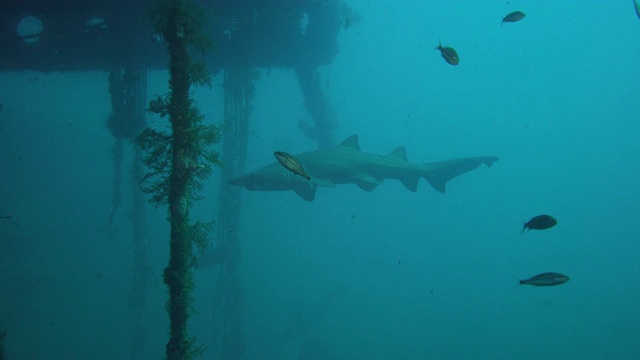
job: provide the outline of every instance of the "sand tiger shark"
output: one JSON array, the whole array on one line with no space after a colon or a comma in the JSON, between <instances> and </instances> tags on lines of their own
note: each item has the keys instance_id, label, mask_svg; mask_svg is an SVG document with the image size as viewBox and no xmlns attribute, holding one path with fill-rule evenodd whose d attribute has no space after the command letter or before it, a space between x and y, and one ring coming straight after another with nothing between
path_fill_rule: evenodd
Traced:
<instances>
[{"instance_id":1,"label":"sand tiger shark","mask_svg":"<svg viewBox=\"0 0 640 360\"><path fill-rule=\"evenodd\" d=\"M337 146L331 149L312 151L295 155L296 159L303 165L311 179L307 179L295 174L277 162L272 163L238 178L228 181L230 185L241 186L248 190L259 191L280 191L291 190L307 201L314 201L317 187L334 187L339 184L355 184L364 190L371 191L383 183L383 179L398 179L409 191L416 192L420 178L425 178L435 190L444 194L446 182L483 164L489 167L499 158L491 156L464 158L421 164L408 163L405 147L398 147L386 156L361 152L357 135L352 135Z\"/></svg>"}]
</instances>

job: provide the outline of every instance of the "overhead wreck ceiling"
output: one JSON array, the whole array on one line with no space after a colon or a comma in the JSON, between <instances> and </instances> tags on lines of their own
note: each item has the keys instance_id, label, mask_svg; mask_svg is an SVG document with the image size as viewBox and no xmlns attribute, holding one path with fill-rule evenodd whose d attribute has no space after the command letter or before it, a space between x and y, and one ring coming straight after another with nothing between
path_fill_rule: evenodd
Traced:
<instances>
[{"instance_id":1,"label":"overhead wreck ceiling","mask_svg":"<svg viewBox=\"0 0 640 360\"><path fill-rule=\"evenodd\" d=\"M109 70L115 67L128 67L136 69L165 69L168 61L163 42L153 31L147 9L154 0L5 0L0 3L0 47L4 55L0 58L0 71L72 71ZM353 14L342 0L317 1L313 0L206 0L197 2L204 6L208 20L207 31L214 43L214 48L205 60L214 73L222 68L237 66L260 67L285 67L316 66L330 63L338 52L337 33L351 23Z\"/></svg>"}]
</instances>

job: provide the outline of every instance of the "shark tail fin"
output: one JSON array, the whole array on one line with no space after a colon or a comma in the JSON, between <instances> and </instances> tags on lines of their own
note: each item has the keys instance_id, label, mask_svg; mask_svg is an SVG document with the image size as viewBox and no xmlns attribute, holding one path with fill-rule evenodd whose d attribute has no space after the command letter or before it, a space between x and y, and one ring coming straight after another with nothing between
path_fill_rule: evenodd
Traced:
<instances>
[{"instance_id":1,"label":"shark tail fin","mask_svg":"<svg viewBox=\"0 0 640 360\"><path fill-rule=\"evenodd\" d=\"M488 168L496 161L498 160L498 157L474 157L472 158L464 158L424 164L425 168L422 176L429 182L434 189L441 193L444 193L446 189L446 183L450 180L458 176L475 169L484 163Z\"/></svg>"}]
</instances>

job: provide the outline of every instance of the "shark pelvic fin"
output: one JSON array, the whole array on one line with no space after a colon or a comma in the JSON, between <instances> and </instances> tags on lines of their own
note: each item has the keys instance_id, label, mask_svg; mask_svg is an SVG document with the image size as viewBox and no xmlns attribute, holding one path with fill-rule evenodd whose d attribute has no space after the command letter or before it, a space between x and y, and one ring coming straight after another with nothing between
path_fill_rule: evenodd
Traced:
<instances>
[{"instance_id":1,"label":"shark pelvic fin","mask_svg":"<svg viewBox=\"0 0 640 360\"><path fill-rule=\"evenodd\" d=\"M337 146L340 147L346 147L354 149L361 152L359 144L358 136L359 135L355 134L349 137Z\"/></svg>"},{"instance_id":2,"label":"shark pelvic fin","mask_svg":"<svg viewBox=\"0 0 640 360\"><path fill-rule=\"evenodd\" d=\"M365 191L370 191L374 190L377 186L382 184L383 183L383 179L377 178L370 175L364 175L359 179L355 181L355 184Z\"/></svg>"}]
</instances>

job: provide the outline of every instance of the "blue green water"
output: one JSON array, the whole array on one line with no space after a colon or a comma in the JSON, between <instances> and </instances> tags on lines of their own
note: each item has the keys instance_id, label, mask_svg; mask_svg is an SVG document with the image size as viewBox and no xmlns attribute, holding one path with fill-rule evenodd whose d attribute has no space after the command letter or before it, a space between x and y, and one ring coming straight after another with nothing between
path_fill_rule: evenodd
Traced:
<instances>
[{"instance_id":1,"label":"blue green water","mask_svg":"<svg viewBox=\"0 0 640 360\"><path fill-rule=\"evenodd\" d=\"M640 191L640 22L630 1L568 2L564 1L347 1L361 19L339 33L339 52L332 64L319 69L322 84L340 120L335 141L358 133L362 150L380 155L405 145L409 161L419 163L474 156L500 156L492 168L481 167L449 182L446 194L437 193L422 179L415 194L392 179L368 193L353 185L318 189L315 202L306 202L292 192L243 192L240 230L245 354L247 359L640 359L640 315L638 281L640 274ZM132 282L131 205L126 184L112 239L102 230L111 209L113 166L111 151L113 140L104 123L111 112L106 73L51 73L1 73L0 100L0 214L12 214L12 219L0 220L0 329L8 329L4 347L9 359L129 358L131 337L127 298ZM275 149L295 153L313 150L316 144L297 129L300 118L310 121L294 72L286 69L263 69L257 81L246 165L248 171L272 162ZM146 358L162 358L167 337L166 293L161 276L168 255L166 211L149 206L146 214L152 275L144 317ZM190 331L208 348L204 358L214 359L220 343L214 343L213 295L219 271L213 266L196 272L195 308ZM222 76L216 76L212 88L193 91L209 122L222 121ZM217 217L218 170L204 189L205 199L194 207L194 216L206 219ZM571 281L555 287L517 286L518 281L546 271L569 275ZM544 231L520 232L523 221L543 213L554 215L559 225ZM149 73L149 95L167 92L165 71ZM461 64L451 67L434 48L440 42L457 50ZM503 16L517 9L528 14L521 22L500 25ZM129 177L130 150L125 148L124 177ZM164 121L148 116L156 127Z\"/></svg>"}]
</instances>

